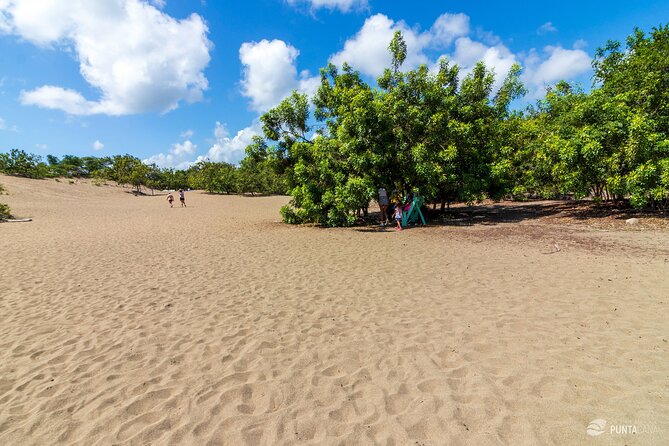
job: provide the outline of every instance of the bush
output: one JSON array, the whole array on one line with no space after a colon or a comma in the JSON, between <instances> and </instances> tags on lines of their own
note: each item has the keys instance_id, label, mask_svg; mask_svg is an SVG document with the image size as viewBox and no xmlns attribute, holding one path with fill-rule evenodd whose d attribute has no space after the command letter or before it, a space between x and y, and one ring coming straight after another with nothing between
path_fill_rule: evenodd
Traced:
<instances>
[{"instance_id":1,"label":"bush","mask_svg":"<svg viewBox=\"0 0 669 446\"><path fill-rule=\"evenodd\" d=\"M11 218L11 211L8 205L1 203L0 204L0 221L5 220Z\"/></svg>"},{"instance_id":2,"label":"bush","mask_svg":"<svg viewBox=\"0 0 669 446\"><path fill-rule=\"evenodd\" d=\"M305 223L306 219L304 210L294 208L290 205L284 205L280 210L281 215L284 222L288 224L300 224Z\"/></svg>"}]
</instances>

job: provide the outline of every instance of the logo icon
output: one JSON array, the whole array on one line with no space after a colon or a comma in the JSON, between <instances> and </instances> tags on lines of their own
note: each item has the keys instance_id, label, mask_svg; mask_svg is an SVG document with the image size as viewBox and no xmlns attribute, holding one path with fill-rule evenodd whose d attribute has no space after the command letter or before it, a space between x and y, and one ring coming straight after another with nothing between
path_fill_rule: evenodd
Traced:
<instances>
[{"instance_id":1,"label":"logo icon","mask_svg":"<svg viewBox=\"0 0 669 446\"><path fill-rule=\"evenodd\" d=\"M591 436L598 436L604 433L604 429L606 425L606 420L602 419L596 419L591 421L586 430L587 434Z\"/></svg>"}]
</instances>

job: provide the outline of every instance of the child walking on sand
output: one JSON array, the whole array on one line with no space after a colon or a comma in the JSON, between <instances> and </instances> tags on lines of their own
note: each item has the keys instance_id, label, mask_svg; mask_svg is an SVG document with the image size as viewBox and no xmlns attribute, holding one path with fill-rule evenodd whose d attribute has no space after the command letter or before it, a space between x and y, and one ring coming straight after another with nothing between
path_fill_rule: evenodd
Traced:
<instances>
[{"instance_id":1,"label":"child walking on sand","mask_svg":"<svg viewBox=\"0 0 669 446\"><path fill-rule=\"evenodd\" d=\"M187 207L185 201L185 195L183 189L180 189L179 192L179 196L180 202L182 207Z\"/></svg>"},{"instance_id":2,"label":"child walking on sand","mask_svg":"<svg viewBox=\"0 0 669 446\"><path fill-rule=\"evenodd\" d=\"M402 229L401 223L402 219L402 207L401 202L398 202L395 207L394 216L397 225L395 229L399 231L403 230Z\"/></svg>"},{"instance_id":3,"label":"child walking on sand","mask_svg":"<svg viewBox=\"0 0 669 446\"><path fill-rule=\"evenodd\" d=\"M167 200L171 208L173 207L173 204L174 198L171 192L169 192L167 196Z\"/></svg>"}]
</instances>

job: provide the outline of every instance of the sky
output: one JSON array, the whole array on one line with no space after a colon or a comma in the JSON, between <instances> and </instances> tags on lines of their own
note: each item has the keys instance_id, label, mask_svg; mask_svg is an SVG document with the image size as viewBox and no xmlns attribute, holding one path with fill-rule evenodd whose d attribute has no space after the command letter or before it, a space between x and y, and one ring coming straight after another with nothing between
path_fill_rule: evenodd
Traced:
<instances>
[{"instance_id":1,"label":"sky","mask_svg":"<svg viewBox=\"0 0 669 446\"><path fill-rule=\"evenodd\" d=\"M295 90L312 95L319 83L319 69L329 62L339 66L346 61L371 84L389 63L388 44L395 30L402 30L408 49L405 70L424 64L433 69L441 56L459 65L464 76L479 59L495 70L498 84L515 62L522 66L522 77L529 92L520 106L541 99L546 87L562 79L580 84L587 90L592 84L591 60L596 49L611 39L624 41L636 26L646 31L669 20L669 1L563 1L559 3L514 1L497 2L422 0L251 0L244 2L199 0L0 0L0 153L16 148L40 155L104 156L127 153L163 167L184 168L201 159L237 163L254 136L262 133L258 118Z\"/></svg>"}]
</instances>

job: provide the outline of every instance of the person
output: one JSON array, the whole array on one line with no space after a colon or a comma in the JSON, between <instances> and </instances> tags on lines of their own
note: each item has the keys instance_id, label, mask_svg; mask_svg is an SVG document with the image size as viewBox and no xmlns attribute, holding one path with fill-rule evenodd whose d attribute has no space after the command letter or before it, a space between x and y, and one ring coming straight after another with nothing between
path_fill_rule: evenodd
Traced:
<instances>
[{"instance_id":1,"label":"person","mask_svg":"<svg viewBox=\"0 0 669 446\"><path fill-rule=\"evenodd\" d=\"M395 205L395 210L394 217L396 221L396 230L401 231L402 229L401 220L402 222L402 207L401 202L398 202L396 206Z\"/></svg>"},{"instance_id":2,"label":"person","mask_svg":"<svg viewBox=\"0 0 669 446\"><path fill-rule=\"evenodd\" d=\"M378 191L378 202L380 209L381 226L384 226L389 223L387 215L387 210L389 203L388 196L387 192L385 188L381 187Z\"/></svg>"},{"instance_id":3,"label":"person","mask_svg":"<svg viewBox=\"0 0 669 446\"><path fill-rule=\"evenodd\" d=\"M169 192L167 196L167 200L170 205L171 209L173 206L173 204L174 198L171 192Z\"/></svg>"},{"instance_id":4,"label":"person","mask_svg":"<svg viewBox=\"0 0 669 446\"><path fill-rule=\"evenodd\" d=\"M183 189L180 189L179 192L179 196L180 202L182 207L187 207L185 201L185 195Z\"/></svg>"}]
</instances>

